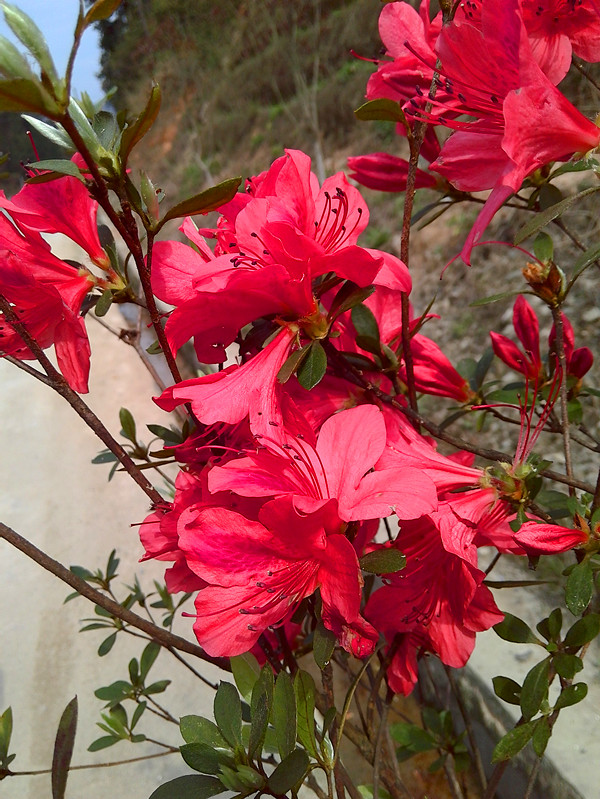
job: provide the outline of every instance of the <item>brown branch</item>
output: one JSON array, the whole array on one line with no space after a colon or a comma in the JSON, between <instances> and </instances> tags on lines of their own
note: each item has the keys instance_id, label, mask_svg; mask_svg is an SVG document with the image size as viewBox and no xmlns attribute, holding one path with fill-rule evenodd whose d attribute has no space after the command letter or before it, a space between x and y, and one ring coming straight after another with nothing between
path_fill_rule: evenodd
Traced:
<instances>
[{"instance_id":1,"label":"brown branch","mask_svg":"<svg viewBox=\"0 0 600 799\"><path fill-rule=\"evenodd\" d=\"M139 616L103 594L78 577L60 563L52 558L6 525L0 522L0 538L2 538L74 589L81 595L108 611L111 615L149 635L152 639L167 649L172 648L193 655L222 669L229 671L230 667L228 659L211 657L202 650L199 646L156 625Z\"/></svg>"},{"instance_id":2,"label":"brown branch","mask_svg":"<svg viewBox=\"0 0 600 799\"><path fill-rule=\"evenodd\" d=\"M570 435L568 413L568 401L567 368L563 322L561 310L559 306L552 306L551 310L555 327L556 335L556 352L558 359L561 372L560 393L560 410L566 474L572 480L573 474ZM574 492L571 486L569 493L572 497Z\"/></svg>"},{"instance_id":3,"label":"brown branch","mask_svg":"<svg viewBox=\"0 0 600 799\"><path fill-rule=\"evenodd\" d=\"M105 768L148 760L166 756L179 751L180 750L169 750L147 755L115 761L99 763L72 765L69 766L69 771L99 768ZM0 778L12 776L31 776L48 774L52 773L52 769L42 769L38 770L31 770L14 772L9 770L4 771L0 770Z\"/></svg>"}]
</instances>

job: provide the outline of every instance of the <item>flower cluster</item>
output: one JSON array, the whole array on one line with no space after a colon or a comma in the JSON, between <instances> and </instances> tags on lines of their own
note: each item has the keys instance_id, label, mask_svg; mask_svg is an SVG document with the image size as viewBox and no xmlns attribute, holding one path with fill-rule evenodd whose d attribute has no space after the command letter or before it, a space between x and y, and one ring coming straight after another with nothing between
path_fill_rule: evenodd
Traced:
<instances>
[{"instance_id":1,"label":"flower cluster","mask_svg":"<svg viewBox=\"0 0 600 799\"><path fill-rule=\"evenodd\" d=\"M587 61L600 61L600 9L596 0L569 2L562 0L469 0L457 4L453 21L442 26L441 12L430 22L429 0L422 0L418 13L406 2L387 3L380 16L380 33L389 59L382 60L368 84L367 99L387 98L401 103L408 120L424 120L429 123L422 155L429 163L428 171L418 171L417 186L431 186L467 192L492 190L460 252L465 263L470 263L471 252L501 204L520 189L525 178L548 163L586 154L600 145L600 127L584 117L556 87L570 68L572 51ZM377 153L349 159L354 178L366 186L393 191L403 190L406 184L406 162L387 154ZM440 125L453 131L441 146L435 132ZM405 136L408 130L399 123L398 132Z\"/></svg>"},{"instance_id":2,"label":"flower cluster","mask_svg":"<svg viewBox=\"0 0 600 799\"><path fill-rule=\"evenodd\" d=\"M59 369L71 387L81 393L87 392L90 366L90 347L81 310L85 299L94 287L108 284L84 266L60 259L52 253L51 246L40 234L63 234L88 255L91 264L114 277L108 257L100 244L96 220L98 204L90 198L85 183L75 177L66 176L50 182L28 183L10 201L0 190L0 208L6 213L0 213L0 292L10 304L14 314L42 349L54 345ZM0 355L9 355L20 360L35 358L8 319L0 315ZM76 157L75 161L80 165L82 161Z\"/></svg>"},{"instance_id":3,"label":"flower cluster","mask_svg":"<svg viewBox=\"0 0 600 799\"><path fill-rule=\"evenodd\" d=\"M405 384L409 379L403 351L402 298L410 295L411 283L405 264L390 254L361 247L357 239L369 220L363 197L340 172L319 185L306 154L291 149L262 174L247 181L246 191L221 208L216 228L198 230L188 218L180 228L193 246L169 240L155 244L152 278L155 295L174 307L165 329L174 352L191 337L201 362L220 364L220 370L170 386L155 402L168 412L186 403L198 423L193 434L173 451L181 466L173 502L156 509L140 528L147 557L173 562L165 575L170 591L197 591L194 629L199 642L211 656L233 656L254 648L265 634L279 633L284 646L291 619L304 621L307 636L318 619L344 649L361 658L372 653L382 635L390 651L389 684L393 691L408 693L415 683L418 655L435 651L448 666L463 666L474 647L475 635L503 618L478 566L478 551L483 545L522 555L565 550L583 542L581 531L539 522L525 515L535 469L526 461L530 448L522 446L515 461L492 471L476 468L467 452L445 456L406 419ZM435 343L420 332L423 318L408 319L415 390L469 404L476 395ZM365 595L363 570L374 557L382 565L375 570L383 579ZM382 543L378 528L385 518L388 538ZM214 250L208 247L206 237L215 238ZM294 643L303 640L293 626ZM403 554L407 567L397 571Z\"/></svg>"}]
</instances>

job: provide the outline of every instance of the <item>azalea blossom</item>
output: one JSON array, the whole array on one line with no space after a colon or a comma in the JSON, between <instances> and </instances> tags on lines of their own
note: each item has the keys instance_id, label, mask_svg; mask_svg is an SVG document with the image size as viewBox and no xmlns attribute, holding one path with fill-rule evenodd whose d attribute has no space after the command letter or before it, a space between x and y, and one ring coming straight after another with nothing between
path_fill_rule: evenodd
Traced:
<instances>
[{"instance_id":1,"label":"azalea blossom","mask_svg":"<svg viewBox=\"0 0 600 799\"><path fill-rule=\"evenodd\" d=\"M340 531L340 522L330 502L314 513L304 515L296 509L290 496L267 502L259 514L259 521L254 521L226 508L189 508L180 517L179 543L190 569L209 584L199 592L195 602L197 615L194 630L200 644L212 656L232 656L249 651L264 631L289 619L301 600L312 595L319 588L322 601L322 618L325 626L336 634L341 645L356 655L367 656L373 651L379 634L360 616L362 578L356 554L352 545Z\"/></svg>"},{"instance_id":2,"label":"azalea blossom","mask_svg":"<svg viewBox=\"0 0 600 799\"><path fill-rule=\"evenodd\" d=\"M262 436L258 441L264 446L255 452L248 452L244 458L231 460L223 466L214 466L209 475L209 489L222 491L229 490L244 496L293 496L295 508L303 512L313 512L335 498L340 519L346 522L389 516L397 507L403 518L415 518L435 509L437 504L435 488L431 480L414 468L379 469L376 464L383 453L386 441L385 423L381 411L373 405L363 405L333 415L324 423L314 444L305 438L290 435L283 445Z\"/></svg>"}]
</instances>

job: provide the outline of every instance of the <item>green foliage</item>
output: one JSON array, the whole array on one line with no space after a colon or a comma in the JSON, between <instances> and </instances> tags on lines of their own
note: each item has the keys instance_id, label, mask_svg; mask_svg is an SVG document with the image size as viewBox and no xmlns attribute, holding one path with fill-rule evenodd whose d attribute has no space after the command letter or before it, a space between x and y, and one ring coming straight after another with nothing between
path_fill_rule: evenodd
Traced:
<instances>
[{"instance_id":1,"label":"green foliage","mask_svg":"<svg viewBox=\"0 0 600 799\"><path fill-rule=\"evenodd\" d=\"M64 799L69 770L74 744L77 724L78 708L77 697L74 697L68 704L63 712L59 724L55 740L52 764L51 779L52 799Z\"/></svg>"}]
</instances>

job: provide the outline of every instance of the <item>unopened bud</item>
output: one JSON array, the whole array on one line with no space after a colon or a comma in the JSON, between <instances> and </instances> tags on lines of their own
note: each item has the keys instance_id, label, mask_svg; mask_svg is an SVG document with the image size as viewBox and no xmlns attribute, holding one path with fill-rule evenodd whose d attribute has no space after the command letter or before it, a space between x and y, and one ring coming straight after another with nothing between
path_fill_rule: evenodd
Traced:
<instances>
[{"instance_id":1,"label":"unopened bud","mask_svg":"<svg viewBox=\"0 0 600 799\"><path fill-rule=\"evenodd\" d=\"M528 263L525 269L522 270L524 278L535 293L551 307L557 307L564 297L565 289L565 276L561 269L551 260L547 264L535 263Z\"/></svg>"}]
</instances>

